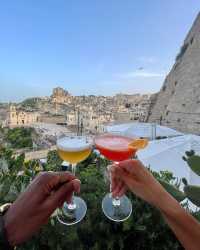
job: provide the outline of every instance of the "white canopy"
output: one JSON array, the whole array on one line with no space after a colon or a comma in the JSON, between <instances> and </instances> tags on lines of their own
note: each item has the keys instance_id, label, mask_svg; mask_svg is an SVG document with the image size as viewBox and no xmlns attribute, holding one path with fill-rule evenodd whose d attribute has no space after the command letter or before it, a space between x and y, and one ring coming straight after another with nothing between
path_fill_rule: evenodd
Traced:
<instances>
[{"instance_id":1,"label":"white canopy","mask_svg":"<svg viewBox=\"0 0 200 250\"><path fill-rule=\"evenodd\" d=\"M196 153L200 155L200 136L192 135L183 135L185 136L180 136L172 138L150 141L148 147L142 150L137 153L138 157L146 166L150 166L152 170L158 171L163 170L167 170L173 173L175 177L182 178L184 177L188 180L189 184L200 185L200 177L191 171L186 162L181 158L185 155L185 151L189 151L193 149Z\"/></svg>"},{"instance_id":2,"label":"white canopy","mask_svg":"<svg viewBox=\"0 0 200 250\"><path fill-rule=\"evenodd\" d=\"M151 169L155 171L167 170L173 173L176 178L180 179L185 177L190 185L200 185L200 177L190 170L187 164L182 158L185 154L185 151L189 151L193 149L196 153L200 155L200 136L192 135L183 135L185 136L174 137L174 138L158 140L150 141L148 147L142 150L137 153L139 159L143 162L145 166L150 166ZM200 208L196 207L191 201L187 200L189 208L194 211L198 210ZM183 183L180 188L183 189Z\"/></svg>"},{"instance_id":3,"label":"white canopy","mask_svg":"<svg viewBox=\"0 0 200 250\"><path fill-rule=\"evenodd\" d=\"M155 139L157 137L172 137L176 136L183 135L183 133L167 127L158 125L157 124L147 123L124 123L126 124L111 125L106 127L106 131L110 133L119 133L122 135L123 135L131 137L142 137L151 139Z\"/></svg>"}]
</instances>

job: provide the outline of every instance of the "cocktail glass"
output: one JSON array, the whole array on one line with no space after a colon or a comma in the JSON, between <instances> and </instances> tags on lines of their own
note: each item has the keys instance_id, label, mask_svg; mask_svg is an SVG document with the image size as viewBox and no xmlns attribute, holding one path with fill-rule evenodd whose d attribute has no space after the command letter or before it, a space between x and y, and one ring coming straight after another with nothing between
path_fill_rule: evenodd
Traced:
<instances>
[{"instance_id":1,"label":"cocktail glass","mask_svg":"<svg viewBox=\"0 0 200 250\"><path fill-rule=\"evenodd\" d=\"M94 142L96 147L100 152L103 156L117 164L122 161L129 159L135 156L137 150L145 147L147 143L147 140L139 139L134 140L128 137L119 135L104 134L96 137ZM103 198L102 205L102 209L106 217L113 221L117 222L121 222L127 220L130 216L132 212L132 205L130 199L125 195L119 197L113 198L111 191ZM135 142L140 142L138 143L133 143ZM111 177L110 180L111 183Z\"/></svg>"},{"instance_id":2,"label":"cocktail glass","mask_svg":"<svg viewBox=\"0 0 200 250\"><path fill-rule=\"evenodd\" d=\"M70 163L71 165L72 172L75 176L77 162L78 163L86 159L90 154L92 150L92 140L89 140L87 137L83 136L75 136L73 137L64 137L57 140L57 147L58 153L61 159ZM85 201L81 198L73 195L72 198L70 205L66 201L64 204L62 208L57 210L57 217L60 223L67 225L72 225L77 223L83 219L86 213L87 209L87 208Z\"/></svg>"}]
</instances>

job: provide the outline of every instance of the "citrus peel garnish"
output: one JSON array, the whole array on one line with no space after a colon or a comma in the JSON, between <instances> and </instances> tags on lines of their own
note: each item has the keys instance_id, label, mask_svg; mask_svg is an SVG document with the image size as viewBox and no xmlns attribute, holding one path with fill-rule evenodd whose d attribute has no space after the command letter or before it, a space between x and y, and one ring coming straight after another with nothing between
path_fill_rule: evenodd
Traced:
<instances>
[{"instance_id":1,"label":"citrus peel garnish","mask_svg":"<svg viewBox=\"0 0 200 250\"><path fill-rule=\"evenodd\" d=\"M128 147L134 149L144 149L148 144L148 140L146 139L136 139L134 140L130 143L129 143Z\"/></svg>"}]
</instances>

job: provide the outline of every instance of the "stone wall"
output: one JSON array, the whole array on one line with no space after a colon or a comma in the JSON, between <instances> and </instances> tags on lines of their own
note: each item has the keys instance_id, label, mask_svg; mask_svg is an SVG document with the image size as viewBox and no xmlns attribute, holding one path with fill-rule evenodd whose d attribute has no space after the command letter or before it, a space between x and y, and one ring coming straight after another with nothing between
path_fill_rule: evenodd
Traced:
<instances>
[{"instance_id":1,"label":"stone wall","mask_svg":"<svg viewBox=\"0 0 200 250\"><path fill-rule=\"evenodd\" d=\"M175 63L170 72L167 76L161 89L156 98L156 103L152 107L149 113L148 121L151 122L161 123L163 125L174 128L183 132L189 133L200 134L200 13L196 19L183 44L178 55L177 55Z\"/></svg>"},{"instance_id":2,"label":"stone wall","mask_svg":"<svg viewBox=\"0 0 200 250\"><path fill-rule=\"evenodd\" d=\"M66 117L62 115L44 115L44 114L40 116L39 122L45 123L56 124L66 124L67 122Z\"/></svg>"}]
</instances>

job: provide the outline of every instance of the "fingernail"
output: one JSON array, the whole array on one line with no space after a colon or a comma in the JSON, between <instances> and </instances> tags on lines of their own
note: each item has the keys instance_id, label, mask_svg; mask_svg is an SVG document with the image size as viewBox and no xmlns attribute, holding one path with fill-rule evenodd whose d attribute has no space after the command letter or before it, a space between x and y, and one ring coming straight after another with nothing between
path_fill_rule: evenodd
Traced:
<instances>
[{"instance_id":1,"label":"fingernail","mask_svg":"<svg viewBox=\"0 0 200 250\"><path fill-rule=\"evenodd\" d=\"M80 193L80 189L81 181L78 179L74 179L73 182L75 191L78 193Z\"/></svg>"}]
</instances>

